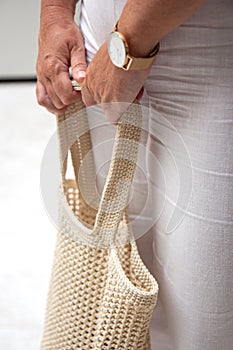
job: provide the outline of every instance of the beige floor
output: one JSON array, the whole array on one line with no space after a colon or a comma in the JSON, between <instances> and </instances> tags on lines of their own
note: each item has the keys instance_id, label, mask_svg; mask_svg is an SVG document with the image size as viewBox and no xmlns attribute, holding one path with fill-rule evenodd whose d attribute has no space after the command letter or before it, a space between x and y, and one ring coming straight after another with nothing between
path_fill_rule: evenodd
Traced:
<instances>
[{"instance_id":1,"label":"beige floor","mask_svg":"<svg viewBox=\"0 0 233 350\"><path fill-rule=\"evenodd\" d=\"M41 159L47 143L55 130L55 120L50 114L36 104L35 93L35 84L0 84L0 162L1 166L0 177L0 277L0 350L30 350L39 349L42 330L47 291L52 261L56 230L44 210L40 192L40 173ZM161 315L159 306L155 311L152 327L152 349L165 350L171 350L168 340L164 332L164 320Z\"/></svg>"}]
</instances>

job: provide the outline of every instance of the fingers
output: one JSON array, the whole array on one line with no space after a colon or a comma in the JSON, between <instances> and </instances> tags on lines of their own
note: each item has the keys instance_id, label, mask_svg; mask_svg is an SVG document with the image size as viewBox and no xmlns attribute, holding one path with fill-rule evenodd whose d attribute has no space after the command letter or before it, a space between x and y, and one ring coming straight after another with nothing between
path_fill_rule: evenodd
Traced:
<instances>
[{"instance_id":1,"label":"fingers","mask_svg":"<svg viewBox=\"0 0 233 350\"><path fill-rule=\"evenodd\" d=\"M36 90L37 99L39 104L44 107L50 112L54 114L59 114L65 111L66 107L57 108L52 101L47 92L43 84L39 81L37 81Z\"/></svg>"},{"instance_id":2,"label":"fingers","mask_svg":"<svg viewBox=\"0 0 233 350\"><path fill-rule=\"evenodd\" d=\"M52 102L55 108L59 110L65 107L65 105L62 101L59 96L59 92L57 95L56 91L53 86L51 82L52 81L47 81L46 84L46 92L48 96Z\"/></svg>"},{"instance_id":3,"label":"fingers","mask_svg":"<svg viewBox=\"0 0 233 350\"><path fill-rule=\"evenodd\" d=\"M46 90L43 84L39 81L37 81L36 90L36 94L38 103L42 106L44 107L50 112L54 114L61 112L59 109L57 109L48 95Z\"/></svg>"},{"instance_id":4,"label":"fingers","mask_svg":"<svg viewBox=\"0 0 233 350\"><path fill-rule=\"evenodd\" d=\"M69 69L72 65L74 78L78 81L83 80L85 76L86 64L85 55L85 51L82 34L79 28L75 24L69 25L67 30L58 24L53 29L44 36L41 34L42 39L40 41L37 63L37 72L38 82L36 90L37 98L39 104L45 107L52 113L58 113L63 111L71 104L81 98L80 92L74 91L70 78Z\"/></svg>"},{"instance_id":5,"label":"fingers","mask_svg":"<svg viewBox=\"0 0 233 350\"><path fill-rule=\"evenodd\" d=\"M72 50L71 51L71 62L72 74L75 81L81 82L83 81L86 75L86 63L85 50L84 45L80 46L74 46Z\"/></svg>"},{"instance_id":6,"label":"fingers","mask_svg":"<svg viewBox=\"0 0 233 350\"><path fill-rule=\"evenodd\" d=\"M48 109L51 113L55 113L57 114L63 112L71 104L78 100L82 95L78 92L73 90L72 84L70 79L69 72L62 71L54 78L52 77L49 79L45 77L42 78L43 80L38 79L37 85L36 92L38 103Z\"/></svg>"},{"instance_id":7,"label":"fingers","mask_svg":"<svg viewBox=\"0 0 233 350\"><path fill-rule=\"evenodd\" d=\"M97 96L94 96L94 94L92 90L91 89L90 83L89 76L93 76L92 75L90 72L90 68L91 66L89 65L85 79L83 81L82 88L81 92L82 98L83 101L86 106L91 106L96 104L100 102Z\"/></svg>"},{"instance_id":8,"label":"fingers","mask_svg":"<svg viewBox=\"0 0 233 350\"><path fill-rule=\"evenodd\" d=\"M58 97L62 106L61 108L63 108L71 104L77 100L80 96L80 93L74 91L72 85L69 74L68 72L60 72L56 78L54 78L52 86L53 90L53 94ZM51 96L49 90L48 92L49 96ZM56 107L60 108L60 107L56 105ZM52 101L55 102L55 100Z\"/></svg>"}]
</instances>

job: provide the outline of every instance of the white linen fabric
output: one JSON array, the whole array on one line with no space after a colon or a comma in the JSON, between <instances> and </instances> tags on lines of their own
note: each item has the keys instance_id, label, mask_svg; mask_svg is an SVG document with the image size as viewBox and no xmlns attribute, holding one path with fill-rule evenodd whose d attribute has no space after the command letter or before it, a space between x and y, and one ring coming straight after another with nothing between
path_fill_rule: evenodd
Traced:
<instances>
[{"instance_id":1,"label":"white linen fabric","mask_svg":"<svg viewBox=\"0 0 233 350\"><path fill-rule=\"evenodd\" d=\"M159 282L161 305L155 312L155 322L152 322L152 349L167 350L232 350L233 336L233 139L233 0L209 0L192 16L184 23L161 40L161 48L145 85L147 97L142 101L149 106L149 133L147 143L147 159L149 190L152 196L153 206L153 217L157 220L152 230L153 240L153 254L148 236L141 243L141 252ZM88 62L90 61L113 27L121 12L125 2L121 0L83 0L82 5L80 26L84 36ZM143 183L138 191L142 197L147 188ZM168 331L164 317L168 324Z\"/></svg>"}]
</instances>

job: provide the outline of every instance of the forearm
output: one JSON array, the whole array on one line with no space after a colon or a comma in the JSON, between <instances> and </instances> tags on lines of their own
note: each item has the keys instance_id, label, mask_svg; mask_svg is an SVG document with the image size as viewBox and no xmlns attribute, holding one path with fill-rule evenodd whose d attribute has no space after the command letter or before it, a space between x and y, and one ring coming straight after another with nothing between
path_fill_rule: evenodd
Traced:
<instances>
[{"instance_id":1,"label":"forearm","mask_svg":"<svg viewBox=\"0 0 233 350\"><path fill-rule=\"evenodd\" d=\"M128 0L119 19L118 30L124 34L129 44L131 54L137 56L147 56L152 51L156 44L161 38L181 24L197 10L207 0L132 0Z\"/></svg>"},{"instance_id":2,"label":"forearm","mask_svg":"<svg viewBox=\"0 0 233 350\"><path fill-rule=\"evenodd\" d=\"M40 16L41 26L45 27L60 23L62 22L60 21L72 21L74 17L76 5L78 1L79 0L41 0L41 9Z\"/></svg>"}]
</instances>

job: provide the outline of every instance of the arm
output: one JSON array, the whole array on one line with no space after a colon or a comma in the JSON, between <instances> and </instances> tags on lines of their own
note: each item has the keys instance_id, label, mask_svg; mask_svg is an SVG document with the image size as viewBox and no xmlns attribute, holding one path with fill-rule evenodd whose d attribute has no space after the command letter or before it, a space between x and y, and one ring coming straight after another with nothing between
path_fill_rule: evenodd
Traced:
<instances>
[{"instance_id":1,"label":"arm","mask_svg":"<svg viewBox=\"0 0 233 350\"><path fill-rule=\"evenodd\" d=\"M206 0L146 0L142 1L138 0L128 0L121 14L118 26L119 31L123 33L130 44L130 48L132 55L141 57L146 56L151 52L157 42L158 42L167 34L181 24L193 14Z\"/></svg>"},{"instance_id":2,"label":"arm","mask_svg":"<svg viewBox=\"0 0 233 350\"><path fill-rule=\"evenodd\" d=\"M125 37L129 45L130 54L136 57L146 57L152 51L156 44L161 38L181 24L197 10L206 0L132 0L128 0L119 19L118 25L118 29ZM90 105L96 103L103 104L109 102L123 101L131 103L136 97L147 79L150 69L138 71L125 71L113 65L108 56L107 47L105 42L97 53L88 67L82 90L82 96L86 105ZM108 121L116 121L120 114L111 110L112 118L108 112L106 114Z\"/></svg>"},{"instance_id":3,"label":"arm","mask_svg":"<svg viewBox=\"0 0 233 350\"><path fill-rule=\"evenodd\" d=\"M86 67L85 56L85 52L83 38L79 28L74 21L75 6L78 0L41 0L41 10L39 40L39 49L37 63L37 86L36 90L38 102L43 106L53 113L57 113L62 111L70 104L80 97L80 93L73 91L69 75L69 67L71 66L76 79L80 81L84 79Z\"/></svg>"}]
</instances>

